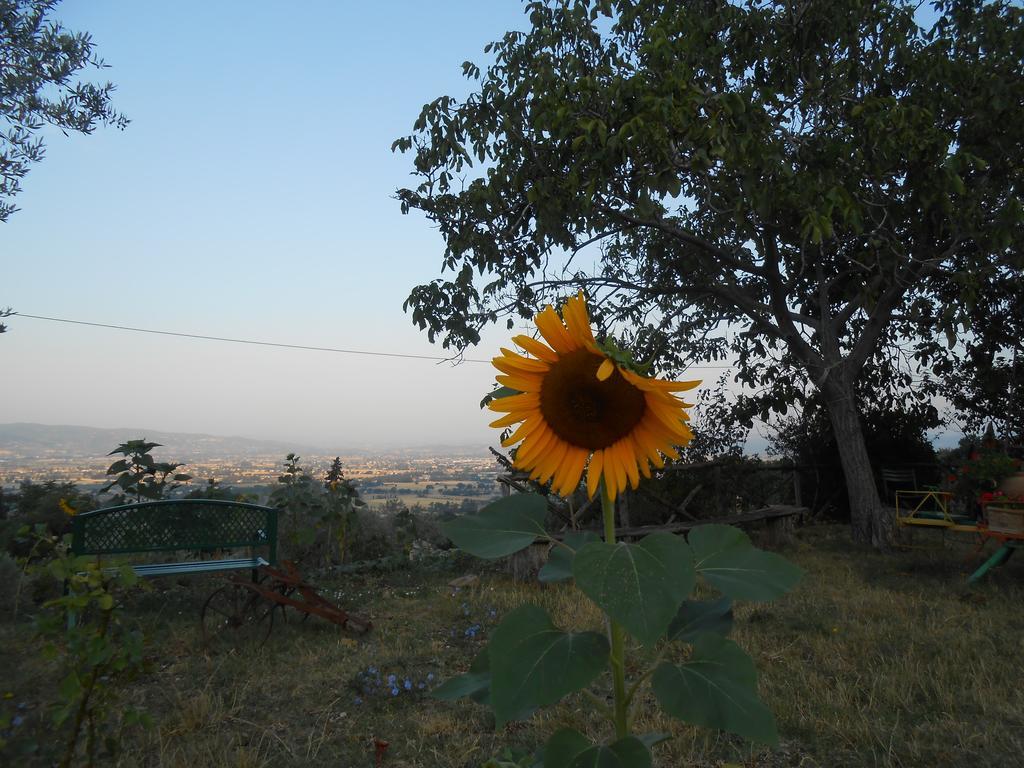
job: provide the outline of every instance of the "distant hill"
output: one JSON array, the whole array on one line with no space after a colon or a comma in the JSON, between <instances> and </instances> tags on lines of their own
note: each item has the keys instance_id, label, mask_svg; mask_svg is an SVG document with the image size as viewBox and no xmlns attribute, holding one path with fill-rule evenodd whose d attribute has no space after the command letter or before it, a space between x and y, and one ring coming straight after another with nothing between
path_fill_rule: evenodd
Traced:
<instances>
[{"instance_id":1,"label":"distant hill","mask_svg":"<svg viewBox=\"0 0 1024 768\"><path fill-rule=\"evenodd\" d=\"M287 444L282 442L201 434L179 433L137 428L112 429L65 425L47 425L31 423L0 424L0 459L76 458L105 456L120 443L133 439L144 439L162 444L161 456L169 456L178 461L253 456L283 455L293 452L303 455L325 455L333 452L321 448ZM333 453L351 454L363 452L334 449Z\"/></svg>"}]
</instances>

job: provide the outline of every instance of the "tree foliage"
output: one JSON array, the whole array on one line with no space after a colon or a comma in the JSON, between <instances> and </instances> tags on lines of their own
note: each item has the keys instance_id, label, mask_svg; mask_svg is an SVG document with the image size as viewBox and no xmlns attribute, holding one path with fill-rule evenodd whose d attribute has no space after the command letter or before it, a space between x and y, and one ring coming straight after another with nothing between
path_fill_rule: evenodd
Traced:
<instances>
[{"instance_id":1,"label":"tree foliage","mask_svg":"<svg viewBox=\"0 0 1024 768\"><path fill-rule=\"evenodd\" d=\"M44 157L45 147L40 131L48 125L62 130L90 134L98 124L114 125L122 130L129 120L111 106L111 97L114 87L110 82L100 85L77 80L76 75L88 68L104 69L105 63L96 56L92 39L88 33L69 31L49 16L60 0L0 0L0 113L4 124L0 131L0 222L5 222L16 209L12 201L31 165Z\"/></svg>"},{"instance_id":2,"label":"tree foliage","mask_svg":"<svg viewBox=\"0 0 1024 768\"><path fill-rule=\"evenodd\" d=\"M881 542L880 510L855 406L855 384L875 357L901 343L911 366L946 366L987 284L1010 285L1024 273L1024 215L1020 191L1024 152L1024 13L1006 1L938 0L927 24L919 23L916 4L895 0L765 0L670 3L649 1L528 2L529 31L509 33L486 48L494 63L483 69L468 61L462 69L477 85L464 101L444 96L424 106L411 135L396 140L395 149L413 152L420 185L397 192L404 211L421 210L444 237L443 277L413 289L405 305L414 322L446 346L464 347L478 341L481 327L504 316L529 316L540 303L572 284L587 288L599 323L623 322L629 344L671 370L698 359L735 359L738 380L756 392L761 410L783 413L820 389L842 452L859 539Z\"/></svg>"}]
</instances>

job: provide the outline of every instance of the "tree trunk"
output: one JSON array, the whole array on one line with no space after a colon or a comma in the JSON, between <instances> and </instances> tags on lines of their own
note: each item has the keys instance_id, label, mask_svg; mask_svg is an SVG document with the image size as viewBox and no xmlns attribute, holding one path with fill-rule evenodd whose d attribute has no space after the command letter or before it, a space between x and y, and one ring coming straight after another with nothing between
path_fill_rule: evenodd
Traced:
<instances>
[{"instance_id":1,"label":"tree trunk","mask_svg":"<svg viewBox=\"0 0 1024 768\"><path fill-rule=\"evenodd\" d=\"M877 549L885 549L891 542L892 524L879 496L858 413L854 400L852 383L830 377L823 387L829 415L837 445L842 469L846 483L850 508L853 540L858 543L869 544Z\"/></svg>"}]
</instances>

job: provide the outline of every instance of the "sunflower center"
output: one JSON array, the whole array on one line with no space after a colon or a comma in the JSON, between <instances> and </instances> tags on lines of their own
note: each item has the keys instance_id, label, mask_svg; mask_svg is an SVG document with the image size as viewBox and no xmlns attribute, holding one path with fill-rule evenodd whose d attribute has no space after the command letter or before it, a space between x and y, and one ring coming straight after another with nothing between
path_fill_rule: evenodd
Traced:
<instances>
[{"instance_id":1,"label":"sunflower center","mask_svg":"<svg viewBox=\"0 0 1024 768\"><path fill-rule=\"evenodd\" d=\"M644 416L646 405L644 394L625 379L617 369L604 381L598 381L596 373L604 357L583 349L561 355L544 377L540 394L540 410L544 419L557 436L574 446L595 450L606 448L631 432Z\"/></svg>"}]
</instances>

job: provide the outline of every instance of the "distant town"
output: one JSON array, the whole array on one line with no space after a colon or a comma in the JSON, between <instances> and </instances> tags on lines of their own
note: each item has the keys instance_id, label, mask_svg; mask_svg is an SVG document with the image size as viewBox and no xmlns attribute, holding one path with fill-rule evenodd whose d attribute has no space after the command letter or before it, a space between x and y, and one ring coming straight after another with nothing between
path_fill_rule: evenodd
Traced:
<instances>
[{"instance_id":1,"label":"distant town","mask_svg":"<svg viewBox=\"0 0 1024 768\"><path fill-rule=\"evenodd\" d=\"M475 508L500 495L496 480L500 467L485 446L434 446L393 449L341 449L336 452L266 440L141 429L111 429L80 426L15 423L0 425L0 489L15 490L23 481L72 483L88 491L97 490L109 480L105 471L118 457L107 454L128 439L145 439L160 445L151 452L156 461L182 463L180 471L193 479L170 494L179 495L205 487L210 479L264 502L283 474L287 453L299 454L304 472L321 481L335 456L340 457L345 476L356 483L363 499L373 506L401 504L407 507L441 505Z\"/></svg>"},{"instance_id":2,"label":"distant town","mask_svg":"<svg viewBox=\"0 0 1024 768\"><path fill-rule=\"evenodd\" d=\"M499 494L496 478L500 470L493 457L486 453L478 457L459 455L424 455L418 449L413 456L401 451L371 455L340 455L345 475L355 482L364 500L372 505L396 502L409 506L417 504L476 502L483 503ZM243 457L227 456L189 461L178 471L191 475L192 479L184 488L200 488L213 478L223 487L228 486L251 493L264 500L275 486L284 466L284 457L279 455L255 456L247 455ZM107 481L106 470L116 457L70 458L48 457L20 458L0 457L0 487L13 490L24 481L73 483L85 489L95 490ZM302 466L313 478L322 479L334 457L326 455L302 456ZM164 461L177 460L173 455L157 456Z\"/></svg>"}]
</instances>

